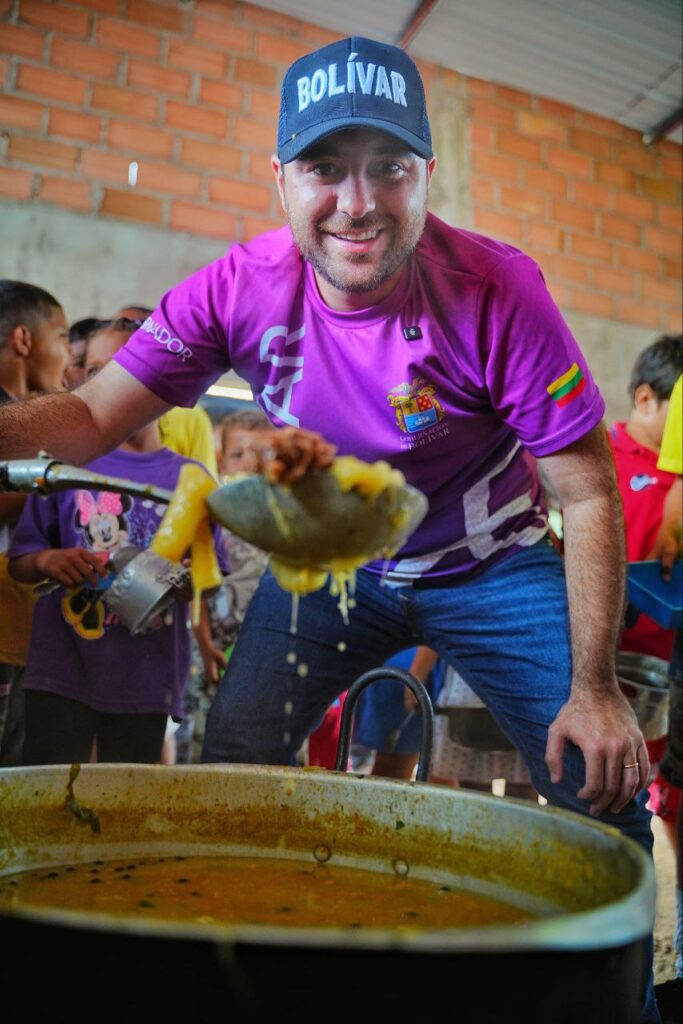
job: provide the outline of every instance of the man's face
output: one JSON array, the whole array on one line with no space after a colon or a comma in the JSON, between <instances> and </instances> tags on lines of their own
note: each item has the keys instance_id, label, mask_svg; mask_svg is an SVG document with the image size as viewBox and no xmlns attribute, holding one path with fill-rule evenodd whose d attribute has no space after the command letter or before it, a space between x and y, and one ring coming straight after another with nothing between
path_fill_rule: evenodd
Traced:
<instances>
[{"instance_id":1,"label":"man's face","mask_svg":"<svg viewBox=\"0 0 683 1024\"><path fill-rule=\"evenodd\" d=\"M28 385L30 390L36 392L61 390L64 386L65 373L70 361L71 355L69 344L68 326L64 312L61 307L53 307L49 316L40 318L35 330L31 332L31 346L28 358Z\"/></svg>"},{"instance_id":2,"label":"man's face","mask_svg":"<svg viewBox=\"0 0 683 1024\"><path fill-rule=\"evenodd\" d=\"M400 140L375 129L357 128L336 133L305 152L302 157L284 166L274 159L273 164L281 199L295 240L302 254L313 265L323 299L334 309L364 308L379 301L390 292L397 281L403 264L415 247L423 230L427 211L427 193L436 160L426 161L410 151Z\"/></svg>"}]
</instances>

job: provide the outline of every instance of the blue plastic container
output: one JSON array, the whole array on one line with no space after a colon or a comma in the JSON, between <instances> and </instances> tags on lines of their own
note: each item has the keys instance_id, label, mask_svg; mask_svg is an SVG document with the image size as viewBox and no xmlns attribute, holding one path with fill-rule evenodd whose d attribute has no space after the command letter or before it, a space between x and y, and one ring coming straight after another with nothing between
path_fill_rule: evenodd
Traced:
<instances>
[{"instance_id":1,"label":"blue plastic container","mask_svg":"<svg viewBox=\"0 0 683 1024\"><path fill-rule=\"evenodd\" d=\"M627 567L627 585L629 602L656 621L661 627L678 629L683 626L683 561L678 560L674 565L671 577L667 582L662 577L662 570L660 561L652 561L630 562Z\"/></svg>"}]
</instances>

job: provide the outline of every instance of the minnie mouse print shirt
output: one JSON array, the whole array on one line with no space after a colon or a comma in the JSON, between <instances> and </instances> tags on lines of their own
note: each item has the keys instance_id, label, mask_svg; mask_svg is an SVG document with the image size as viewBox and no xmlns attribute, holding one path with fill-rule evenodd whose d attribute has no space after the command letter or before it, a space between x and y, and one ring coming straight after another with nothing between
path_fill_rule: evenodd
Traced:
<instances>
[{"instance_id":1,"label":"minnie mouse print shirt","mask_svg":"<svg viewBox=\"0 0 683 1024\"><path fill-rule=\"evenodd\" d=\"M102 601L103 592L87 586L69 589L61 588L40 598L35 608L28 659L22 686L51 692L83 702L98 711L114 713L164 713L180 720L183 716L183 693L188 674L190 655L189 606L176 603L170 622L161 622L149 633L133 636ZM70 490L43 497L29 496L8 552L11 558L45 549L83 547L99 554L105 559L123 545L147 549L167 507L153 501L109 492ZM87 468L95 472L174 490L182 464L193 461L164 448L145 454L117 450L92 462ZM225 551L218 531L214 531L220 568L227 570Z\"/></svg>"}]
</instances>

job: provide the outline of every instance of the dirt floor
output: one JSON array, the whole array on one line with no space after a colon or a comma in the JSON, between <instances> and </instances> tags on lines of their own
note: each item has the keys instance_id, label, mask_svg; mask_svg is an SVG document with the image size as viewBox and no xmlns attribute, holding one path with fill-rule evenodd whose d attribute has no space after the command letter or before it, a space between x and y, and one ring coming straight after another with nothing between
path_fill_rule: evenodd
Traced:
<instances>
[{"instance_id":1,"label":"dirt floor","mask_svg":"<svg viewBox=\"0 0 683 1024\"><path fill-rule=\"evenodd\" d=\"M674 978L674 962L673 941L676 912L675 887L675 862L673 850L659 818L653 816L652 825L655 837L654 852L655 867L658 889L654 937L654 962L655 984L657 985Z\"/></svg>"}]
</instances>

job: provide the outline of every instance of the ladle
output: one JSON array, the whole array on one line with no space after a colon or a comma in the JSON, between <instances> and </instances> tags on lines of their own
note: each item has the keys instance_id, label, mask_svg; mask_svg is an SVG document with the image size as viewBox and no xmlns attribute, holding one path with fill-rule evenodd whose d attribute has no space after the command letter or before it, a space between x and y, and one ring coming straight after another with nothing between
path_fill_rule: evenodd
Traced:
<instances>
[{"instance_id":1,"label":"ladle","mask_svg":"<svg viewBox=\"0 0 683 1024\"><path fill-rule=\"evenodd\" d=\"M261 474L237 477L217 488L206 500L211 518L242 538L296 566L327 567L335 560L364 558L369 561L397 550L426 514L428 502L422 493L410 485L390 485L376 495L367 498L354 488L343 490L333 474L324 470L311 470L301 479L289 485L272 484ZM0 462L0 491L33 491L43 494L73 488L114 491L164 503L171 501L172 491L145 484L106 476L65 464L41 452L35 459Z\"/></svg>"},{"instance_id":2,"label":"ladle","mask_svg":"<svg viewBox=\"0 0 683 1024\"><path fill-rule=\"evenodd\" d=\"M364 496L355 487L344 491L331 471L312 469L303 478L289 485L272 484L262 475L247 475L228 482L208 496L207 505L212 517L242 538L296 566L328 568L334 560L356 559L364 555L366 562L397 550L426 514L428 502L421 492L409 485L390 485L374 496Z\"/></svg>"}]
</instances>

